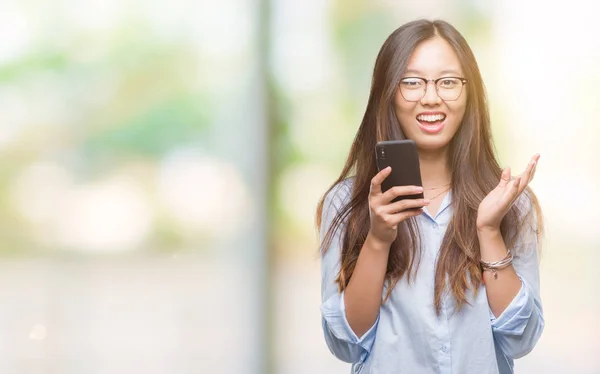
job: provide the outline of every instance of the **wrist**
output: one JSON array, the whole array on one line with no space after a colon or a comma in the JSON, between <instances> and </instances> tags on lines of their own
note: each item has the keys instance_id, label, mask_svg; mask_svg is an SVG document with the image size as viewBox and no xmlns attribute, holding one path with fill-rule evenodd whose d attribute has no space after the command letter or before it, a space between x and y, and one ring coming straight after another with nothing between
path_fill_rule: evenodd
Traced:
<instances>
[{"instance_id":1,"label":"wrist","mask_svg":"<svg viewBox=\"0 0 600 374\"><path fill-rule=\"evenodd\" d=\"M478 227L477 230L477 235L480 242L486 242L491 240L494 241L502 237L501 231L499 227L490 227L487 226L483 227Z\"/></svg>"},{"instance_id":2,"label":"wrist","mask_svg":"<svg viewBox=\"0 0 600 374\"><path fill-rule=\"evenodd\" d=\"M476 229L477 227L477 234L479 235L498 234L501 232L500 227L499 225L483 225L477 224Z\"/></svg>"},{"instance_id":3,"label":"wrist","mask_svg":"<svg viewBox=\"0 0 600 374\"><path fill-rule=\"evenodd\" d=\"M507 253L507 250L500 229L495 227L484 227L478 228L477 232L480 248L480 259L485 262L493 262L498 261L505 257Z\"/></svg>"},{"instance_id":4,"label":"wrist","mask_svg":"<svg viewBox=\"0 0 600 374\"><path fill-rule=\"evenodd\" d=\"M372 249L378 251L389 251L390 247L391 247L391 243L380 239L375 236L369 231L366 238L365 243L366 244Z\"/></svg>"}]
</instances>

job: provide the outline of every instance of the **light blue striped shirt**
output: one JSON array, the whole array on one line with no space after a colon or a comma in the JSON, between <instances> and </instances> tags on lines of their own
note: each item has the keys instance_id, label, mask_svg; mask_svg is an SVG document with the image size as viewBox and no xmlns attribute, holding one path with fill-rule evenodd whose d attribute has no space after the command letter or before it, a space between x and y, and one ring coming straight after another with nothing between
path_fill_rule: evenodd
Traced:
<instances>
[{"instance_id":1,"label":"light blue striped shirt","mask_svg":"<svg viewBox=\"0 0 600 374\"><path fill-rule=\"evenodd\" d=\"M474 300L471 292L466 293L470 303L458 311L451 293L447 291L443 297L441 315L437 316L433 305L434 280L436 259L447 227L452 217L451 197L449 193L444 199L436 216L432 217L426 211L417 218L422 237L422 256L415 281L408 285L405 278L399 281L392 292L390 298L381 306L376 322L360 339L353 332L346 319L343 293L339 294L335 280L339 272L341 240L338 231L322 259L322 325L327 345L333 354L339 359L352 364L352 373L371 374L513 374L513 360L529 353L540 337L544 327L543 313L539 290L539 269L535 229L531 227L512 249L514 256L513 265L522 282L520 291L501 315L497 318L491 313L483 284ZM350 198L352 179L348 179L335 187L325 198L320 235L322 239L334 216Z\"/></svg>"}]
</instances>

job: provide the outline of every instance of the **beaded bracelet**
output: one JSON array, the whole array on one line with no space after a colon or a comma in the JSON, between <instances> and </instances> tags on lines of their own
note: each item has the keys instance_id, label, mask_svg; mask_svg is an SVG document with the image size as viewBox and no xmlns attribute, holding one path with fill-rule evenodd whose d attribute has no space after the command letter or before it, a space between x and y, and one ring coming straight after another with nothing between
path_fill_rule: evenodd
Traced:
<instances>
[{"instance_id":1,"label":"beaded bracelet","mask_svg":"<svg viewBox=\"0 0 600 374\"><path fill-rule=\"evenodd\" d=\"M487 262L480 260L480 263L483 271L490 271L493 273L494 279L497 279L498 277L497 271L505 268L511 265L513 261L513 256L510 250L508 250L507 254L502 260L494 262Z\"/></svg>"}]
</instances>

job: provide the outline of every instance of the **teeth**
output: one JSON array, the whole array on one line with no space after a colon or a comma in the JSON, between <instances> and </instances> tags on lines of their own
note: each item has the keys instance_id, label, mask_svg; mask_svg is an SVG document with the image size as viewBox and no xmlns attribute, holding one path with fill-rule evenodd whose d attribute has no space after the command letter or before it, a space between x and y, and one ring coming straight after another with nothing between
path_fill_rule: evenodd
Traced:
<instances>
[{"instance_id":1,"label":"teeth","mask_svg":"<svg viewBox=\"0 0 600 374\"><path fill-rule=\"evenodd\" d=\"M445 117L445 115L441 114L438 114L434 115L421 115L417 116L418 121L434 122L443 120Z\"/></svg>"}]
</instances>

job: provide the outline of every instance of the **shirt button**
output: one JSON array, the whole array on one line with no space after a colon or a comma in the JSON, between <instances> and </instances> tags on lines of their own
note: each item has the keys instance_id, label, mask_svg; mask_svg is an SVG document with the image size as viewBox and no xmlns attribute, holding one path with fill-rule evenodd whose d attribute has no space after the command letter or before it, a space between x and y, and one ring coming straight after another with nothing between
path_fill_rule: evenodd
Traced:
<instances>
[{"instance_id":1,"label":"shirt button","mask_svg":"<svg viewBox=\"0 0 600 374\"><path fill-rule=\"evenodd\" d=\"M441 351L443 352L447 352L447 347L444 345L441 346Z\"/></svg>"}]
</instances>

